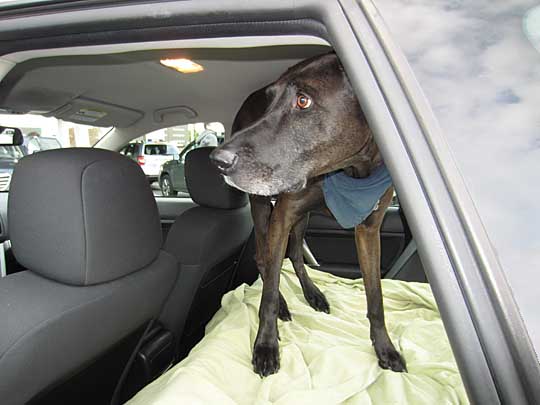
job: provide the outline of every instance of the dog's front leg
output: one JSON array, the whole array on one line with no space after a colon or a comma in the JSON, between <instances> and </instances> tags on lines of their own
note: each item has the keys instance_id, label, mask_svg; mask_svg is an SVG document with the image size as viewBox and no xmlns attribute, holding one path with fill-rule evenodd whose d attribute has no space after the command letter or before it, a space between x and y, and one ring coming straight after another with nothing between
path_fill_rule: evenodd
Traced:
<instances>
[{"instance_id":1,"label":"dog's front leg","mask_svg":"<svg viewBox=\"0 0 540 405\"><path fill-rule=\"evenodd\" d=\"M385 322L380 274L380 228L386 210L391 200L393 189L391 186L381 199L378 209L369 216L364 223L355 227L355 238L367 299L367 316L370 322L370 336L381 367L398 372L406 371L406 364L392 343L387 331Z\"/></svg>"},{"instance_id":2,"label":"dog's front leg","mask_svg":"<svg viewBox=\"0 0 540 405\"><path fill-rule=\"evenodd\" d=\"M291 225L288 221L288 217L281 198L279 196L276 205L272 213L267 237L266 256L265 260L266 270L263 280L263 288L259 312L259 327L254 346L252 360L255 372L264 377L277 372L279 368L279 354L277 320L279 308L279 288L280 268L284 257Z\"/></svg>"},{"instance_id":3,"label":"dog's front leg","mask_svg":"<svg viewBox=\"0 0 540 405\"><path fill-rule=\"evenodd\" d=\"M264 280L266 276L266 270L267 264L265 263L266 259L267 241L269 227L272 208L271 198L266 196L249 195L252 217L254 225L256 248L255 260L262 279ZM287 304L281 293L279 293L279 309L278 318L284 321L291 321L291 316Z\"/></svg>"},{"instance_id":4,"label":"dog's front leg","mask_svg":"<svg viewBox=\"0 0 540 405\"><path fill-rule=\"evenodd\" d=\"M271 215L267 238L266 260L266 272L263 282L263 289L259 313L259 330L255 341L252 360L255 371L263 377L277 372L279 368L279 356L277 318L279 307L279 280L281 267L286 251L289 234L293 225L299 221L306 212L320 205L322 198L322 190L318 187L310 187L300 193L279 195Z\"/></svg>"}]
</instances>

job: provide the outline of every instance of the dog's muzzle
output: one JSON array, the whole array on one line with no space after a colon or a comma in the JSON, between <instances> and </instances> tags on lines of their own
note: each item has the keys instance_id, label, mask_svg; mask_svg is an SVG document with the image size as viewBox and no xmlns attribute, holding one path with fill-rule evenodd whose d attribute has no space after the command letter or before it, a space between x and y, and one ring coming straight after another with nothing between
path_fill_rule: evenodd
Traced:
<instances>
[{"instance_id":1,"label":"dog's muzzle","mask_svg":"<svg viewBox=\"0 0 540 405\"><path fill-rule=\"evenodd\" d=\"M238 155L235 153L225 149L215 149L210 155L211 160L221 173L225 175L230 173L235 167L238 160Z\"/></svg>"}]
</instances>

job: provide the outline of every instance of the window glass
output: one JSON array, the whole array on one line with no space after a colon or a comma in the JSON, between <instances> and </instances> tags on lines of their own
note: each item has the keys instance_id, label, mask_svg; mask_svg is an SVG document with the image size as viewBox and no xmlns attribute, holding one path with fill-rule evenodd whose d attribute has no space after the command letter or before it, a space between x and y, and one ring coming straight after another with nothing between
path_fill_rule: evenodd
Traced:
<instances>
[{"instance_id":1,"label":"window glass","mask_svg":"<svg viewBox=\"0 0 540 405\"><path fill-rule=\"evenodd\" d=\"M36 139L38 140L37 141L41 150L45 150L56 149L62 148L62 146L58 140L54 138L50 138L40 137Z\"/></svg>"},{"instance_id":2,"label":"window glass","mask_svg":"<svg viewBox=\"0 0 540 405\"><path fill-rule=\"evenodd\" d=\"M149 155L166 155L167 153L167 145L163 144L156 144L154 145L146 145L144 149L144 154Z\"/></svg>"},{"instance_id":3,"label":"window glass","mask_svg":"<svg viewBox=\"0 0 540 405\"><path fill-rule=\"evenodd\" d=\"M169 155L177 155L179 154L179 150L176 146L172 145L167 145L167 149L166 154Z\"/></svg>"},{"instance_id":4,"label":"window glass","mask_svg":"<svg viewBox=\"0 0 540 405\"><path fill-rule=\"evenodd\" d=\"M14 168L18 161L26 155L37 153L44 150L55 149L67 147L88 147L93 145L112 128L100 128L71 123L54 118L30 114L22 115L0 114L0 125L19 128L23 134L23 145L19 146L0 146L0 191L8 191L12 173Z\"/></svg>"},{"instance_id":5,"label":"window glass","mask_svg":"<svg viewBox=\"0 0 540 405\"><path fill-rule=\"evenodd\" d=\"M218 122L210 123L198 123L172 127L157 130L136 139L125 147L121 151L139 164L147 177L155 196L180 197L188 197L189 193L186 186L184 166L187 153L195 148L207 146L216 147L224 141L224 126Z\"/></svg>"},{"instance_id":6,"label":"window glass","mask_svg":"<svg viewBox=\"0 0 540 405\"><path fill-rule=\"evenodd\" d=\"M125 151L125 155L131 157L136 156L136 149L137 145L133 144L131 144L127 146Z\"/></svg>"},{"instance_id":7,"label":"window glass","mask_svg":"<svg viewBox=\"0 0 540 405\"><path fill-rule=\"evenodd\" d=\"M144 154L147 155L172 155L180 153L177 147L173 145L161 144L146 144L144 148Z\"/></svg>"},{"instance_id":8,"label":"window glass","mask_svg":"<svg viewBox=\"0 0 540 405\"><path fill-rule=\"evenodd\" d=\"M20 146L0 146L0 159L19 159L23 157L24 155L22 151Z\"/></svg>"},{"instance_id":9,"label":"window glass","mask_svg":"<svg viewBox=\"0 0 540 405\"><path fill-rule=\"evenodd\" d=\"M490 0L461 1L451 0L374 0L395 40L403 50L435 113L503 268L536 349L540 354L540 313L537 309L540 254L540 218L537 202L540 198L538 175L540 171L540 12L537 1L529 0L494 1Z\"/></svg>"},{"instance_id":10,"label":"window glass","mask_svg":"<svg viewBox=\"0 0 540 405\"><path fill-rule=\"evenodd\" d=\"M31 154L35 152L35 151L39 151L40 147L37 138L33 138L29 140L26 145L26 150L28 154Z\"/></svg>"}]
</instances>

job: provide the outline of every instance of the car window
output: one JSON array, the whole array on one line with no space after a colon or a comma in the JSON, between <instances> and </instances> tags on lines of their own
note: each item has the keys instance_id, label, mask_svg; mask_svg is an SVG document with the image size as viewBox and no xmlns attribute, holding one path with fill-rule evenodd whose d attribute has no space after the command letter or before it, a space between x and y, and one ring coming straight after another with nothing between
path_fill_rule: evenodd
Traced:
<instances>
[{"instance_id":1,"label":"car window","mask_svg":"<svg viewBox=\"0 0 540 405\"><path fill-rule=\"evenodd\" d=\"M374 0L395 40L403 50L437 118L505 273L536 350L540 354L540 313L537 309L537 288L530 288L538 285L538 265L540 261L540 218L537 205L540 195L540 189L537 185L540 171L540 113L540 13L537 0L501 1L482 0L470 1L440 0L436 1L414 0Z\"/></svg>"},{"instance_id":2,"label":"car window","mask_svg":"<svg viewBox=\"0 0 540 405\"><path fill-rule=\"evenodd\" d=\"M180 159L185 159L186 156L188 152L189 152L197 147L197 145L196 141L193 141L184 148L182 150L180 153Z\"/></svg>"},{"instance_id":3,"label":"car window","mask_svg":"<svg viewBox=\"0 0 540 405\"><path fill-rule=\"evenodd\" d=\"M163 144L161 145L146 145L144 148L144 154L147 155L167 155L167 145Z\"/></svg>"},{"instance_id":4,"label":"car window","mask_svg":"<svg viewBox=\"0 0 540 405\"><path fill-rule=\"evenodd\" d=\"M136 151L137 145L135 144L131 144L127 146L125 154L128 156L132 157L136 155Z\"/></svg>"},{"instance_id":5,"label":"car window","mask_svg":"<svg viewBox=\"0 0 540 405\"><path fill-rule=\"evenodd\" d=\"M225 132L223 124L217 122L197 123L164 128L147 134L134 141L144 146L144 155L132 157L137 161L145 173L153 190L155 196L180 197L185 197L189 196L185 180L184 171L185 158L188 152L198 147L209 146L215 147L223 142Z\"/></svg>"},{"instance_id":6,"label":"car window","mask_svg":"<svg viewBox=\"0 0 540 405\"><path fill-rule=\"evenodd\" d=\"M41 150L48 150L61 148L62 146L57 139L51 138L40 137L35 139L38 140Z\"/></svg>"},{"instance_id":7,"label":"car window","mask_svg":"<svg viewBox=\"0 0 540 405\"><path fill-rule=\"evenodd\" d=\"M27 143L26 150L28 154L31 154L35 152L40 150L40 146L36 138L31 138Z\"/></svg>"},{"instance_id":8,"label":"car window","mask_svg":"<svg viewBox=\"0 0 540 405\"><path fill-rule=\"evenodd\" d=\"M12 173L18 161L26 155L40 152L44 150L54 149L68 147L88 147L93 145L112 128L100 128L84 125L71 123L54 118L31 114L0 114L0 125L14 127L21 129L23 136L23 145L19 146L0 146L0 191L8 191Z\"/></svg>"},{"instance_id":9,"label":"car window","mask_svg":"<svg viewBox=\"0 0 540 405\"><path fill-rule=\"evenodd\" d=\"M167 145L167 150L166 154L169 155L178 155L179 153L179 151L177 147L173 145Z\"/></svg>"},{"instance_id":10,"label":"car window","mask_svg":"<svg viewBox=\"0 0 540 405\"><path fill-rule=\"evenodd\" d=\"M23 157L24 155L20 147L18 146L0 146L0 159L10 159L17 160Z\"/></svg>"}]
</instances>

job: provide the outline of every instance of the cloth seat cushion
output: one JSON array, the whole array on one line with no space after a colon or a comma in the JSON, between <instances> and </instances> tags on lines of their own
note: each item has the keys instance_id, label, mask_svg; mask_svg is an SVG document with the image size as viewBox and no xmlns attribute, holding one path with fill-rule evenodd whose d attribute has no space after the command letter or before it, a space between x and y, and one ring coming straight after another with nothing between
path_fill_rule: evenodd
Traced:
<instances>
[{"instance_id":1,"label":"cloth seat cushion","mask_svg":"<svg viewBox=\"0 0 540 405\"><path fill-rule=\"evenodd\" d=\"M157 259L146 268L115 281L88 287L73 286L55 282L29 271L20 272L4 278L0 284L0 380L0 404L24 403L37 393L48 387L61 377L68 376L87 364L130 333L158 314L165 298L176 278L177 272L174 257L162 251ZM149 291L153 291L153 296L148 298Z\"/></svg>"},{"instance_id":2,"label":"cloth seat cushion","mask_svg":"<svg viewBox=\"0 0 540 405\"><path fill-rule=\"evenodd\" d=\"M263 379L253 372L251 354L258 327L258 310L263 283L258 279L253 286L243 285L223 297L221 309L207 326L205 337L184 360L140 392L130 401L129 405L186 403L193 404L338 404L459 404L468 402L431 290L427 284L382 279L387 327L395 345L407 361L408 373L397 373L380 368L370 340L363 281L344 279L326 273L308 269L313 280L325 294L331 306L331 314L315 312L305 301L300 286L289 261L285 261L280 288L289 305L293 319L291 323L279 321L281 368L278 373Z\"/></svg>"}]
</instances>

